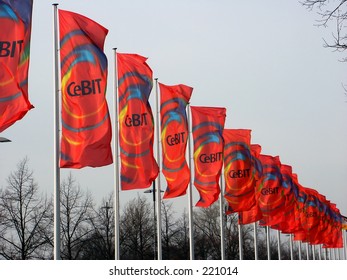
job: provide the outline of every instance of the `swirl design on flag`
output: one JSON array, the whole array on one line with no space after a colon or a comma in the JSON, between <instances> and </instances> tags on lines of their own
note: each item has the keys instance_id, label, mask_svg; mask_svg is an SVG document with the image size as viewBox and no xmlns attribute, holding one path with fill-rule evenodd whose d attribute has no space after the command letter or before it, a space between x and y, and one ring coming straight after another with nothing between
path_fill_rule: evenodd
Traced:
<instances>
[{"instance_id":1,"label":"swirl design on flag","mask_svg":"<svg viewBox=\"0 0 347 280\"><path fill-rule=\"evenodd\" d=\"M62 105L61 111L62 127L61 152L61 167L80 168L87 166L97 167L106 165L112 163L112 155L110 146L111 136L111 129L110 118L106 98L107 76L107 68L108 62L103 50L104 40L109 31L97 23L88 18L78 14L66 11L60 10L59 15L60 39L60 53Z\"/></svg>"},{"instance_id":2,"label":"swirl design on flag","mask_svg":"<svg viewBox=\"0 0 347 280\"><path fill-rule=\"evenodd\" d=\"M200 194L200 198L196 206L203 207L208 207L217 200L220 192L219 179L223 163L223 155L224 141L222 136L223 132L226 114L226 108L202 107L191 106L192 118L192 129L194 144L194 184Z\"/></svg>"},{"instance_id":3,"label":"swirl design on flag","mask_svg":"<svg viewBox=\"0 0 347 280\"><path fill-rule=\"evenodd\" d=\"M28 100L28 75L30 47L31 26L32 8L32 0L14 1L5 0L0 2L0 23L2 30L2 37L4 41L2 47L2 55L0 58L0 67L1 71L0 78L0 104L1 102L0 114L1 118L0 123L0 132L10 126L15 122L20 119L33 107Z\"/></svg>"},{"instance_id":4,"label":"swirl design on flag","mask_svg":"<svg viewBox=\"0 0 347 280\"><path fill-rule=\"evenodd\" d=\"M117 54L118 75L119 109L119 140L121 164L121 190L127 190L141 188L147 188L157 176L159 172L159 168L154 159L153 152L154 124L151 108L148 100L153 86L152 77L152 72L145 62L146 59L140 56L128 54Z\"/></svg>"}]
</instances>

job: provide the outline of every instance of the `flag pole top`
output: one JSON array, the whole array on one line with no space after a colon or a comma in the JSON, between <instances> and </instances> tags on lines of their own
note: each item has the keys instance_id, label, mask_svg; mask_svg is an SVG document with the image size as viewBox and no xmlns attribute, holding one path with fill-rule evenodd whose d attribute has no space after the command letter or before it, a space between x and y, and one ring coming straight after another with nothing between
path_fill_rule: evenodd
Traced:
<instances>
[{"instance_id":1,"label":"flag pole top","mask_svg":"<svg viewBox=\"0 0 347 280\"><path fill-rule=\"evenodd\" d=\"M115 51L118 49L116 47L112 49Z\"/></svg>"},{"instance_id":2,"label":"flag pole top","mask_svg":"<svg viewBox=\"0 0 347 280\"><path fill-rule=\"evenodd\" d=\"M54 6L58 6L60 4L56 3L51 4Z\"/></svg>"}]
</instances>

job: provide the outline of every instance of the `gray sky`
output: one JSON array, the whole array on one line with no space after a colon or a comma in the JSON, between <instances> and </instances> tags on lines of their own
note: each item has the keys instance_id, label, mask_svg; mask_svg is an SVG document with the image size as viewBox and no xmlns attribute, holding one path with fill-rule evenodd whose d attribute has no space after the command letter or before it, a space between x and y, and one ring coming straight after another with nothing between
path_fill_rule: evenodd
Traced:
<instances>
[{"instance_id":1,"label":"gray sky","mask_svg":"<svg viewBox=\"0 0 347 280\"><path fill-rule=\"evenodd\" d=\"M112 92L113 58L112 48L117 47L119 52L140 54L149 58L148 62L159 81L169 85L183 83L194 88L191 104L195 106L223 106L227 108L226 128L252 128L252 142L262 145L262 154L279 155L282 163L291 165L303 186L315 189L337 205L343 215L347 215L347 188L346 184L347 150L347 105L342 83L347 84L346 63L338 62L344 55L323 47L323 38L330 40L332 29L313 26L318 15L303 8L298 1L279 0L249 1L209 0L178 0L174 1L160 0L132 0L124 1L104 0L92 1L56 1L61 9L68 10L82 14L100 23L109 30L105 46L105 51L109 61L109 89L107 94L110 111L114 117ZM4 186L6 177L16 168L16 164L26 156L30 159L29 164L42 191L50 195L53 191L53 37L52 2L45 0L35 0L34 5L31 56L29 79L29 98L35 108L28 113L25 118L3 132L1 136L9 138L14 142L0 144L0 187ZM82 187L89 190L97 202L110 193L113 187L113 165L96 169L86 168L80 170L66 169L61 172L63 180L70 171ZM127 191L120 194L123 203L137 195L138 191ZM187 197L170 200L179 208L186 206ZM155 107L153 90L151 101L153 111ZM198 198L195 192L194 205Z\"/></svg>"}]
</instances>

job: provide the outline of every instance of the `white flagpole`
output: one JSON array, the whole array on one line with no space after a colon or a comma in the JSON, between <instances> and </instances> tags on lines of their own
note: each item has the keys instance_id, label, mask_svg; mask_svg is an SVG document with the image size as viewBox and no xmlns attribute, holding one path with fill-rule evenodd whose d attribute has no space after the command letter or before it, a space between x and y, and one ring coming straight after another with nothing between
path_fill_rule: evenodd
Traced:
<instances>
[{"instance_id":1,"label":"white flagpole","mask_svg":"<svg viewBox=\"0 0 347 280\"><path fill-rule=\"evenodd\" d=\"M58 27L58 12L57 8L58 4L56 2L53 6L54 21L53 25L54 43L54 100L54 110L55 114L54 123L54 183L54 260L61 260L60 249L61 244L60 233L60 175L59 158L60 154L59 139L59 90L60 86L59 81L59 50Z\"/></svg>"},{"instance_id":2,"label":"white flagpole","mask_svg":"<svg viewBox=\"0 0 347 280\"><path fill-rule=\"evenodd\" d=\"M342 233L343 233L344 241L344 259L347 260L347 246L346 241L347 243L347 230L343 230Z\"/></svg>"},{"instance_id":3,"label":"white flagpole","mask_svg":"<svg viewBox=\"0 0 347 280\"><path fill-rule=\"evenodd\" d=\"M302 260L302 252L301 245L301 241L297 241L298 245L299 260Z\"/></svg>"},{"instance_id":4,"label":"white flagpole","mask_svg":"<svg viewBox=\"0 0 347 280\"><path fill-rule=\"evenodd\" d=\"M294 258L293 253L293 243L292 234L289 234L289 238L290 252L291 260L295 259Z\"/></svg>"},{"instance_id":5,"label":"white flagpole","mask_svg":"<svg viewBox=\"0 0 347 280\"><path fill-rule=\"evenodd\" d=\"M223 177L224 173L222 172L220 179L220 221L220 225L221 243L221 260L225 260L225 218L224 196L224 182Z\"/></svg>"},{"instance_id":6,"label":"white flagpole","mask_svg":"<svg viewBox=\"0 0 347 280\"><path fill-rule=\"evenodd\" d=\"M157 143L157 161L159 168L159 173L157 178L157 182L156 186L157 186L156 192L157 200L156 198L157 204L157 254L158 260L162 260L162 248L161 231L162 227L161 208L161 186L160 173L162 168L161 167L161 161L160 152L161 140L160 133L161 129L160 122L160 105L159 101L158 82L158 78L155 79L156 91L156 108L157 114L156 121Z\"/></svg>"},{"instance_id":7,"label":"white flagpole","mask_svg":"<svg viewBox=\"0 0 347 280\"><path fill-rule=\"evenodd\" d=\"M255 260L258 260L258 242L257 227L257 222L254 222L254 248L255 256Z\"/></svg>"},{"instance_id":8,"label":"white flagpole","mask_svg":"<svg viewBox=\"0 0 347 280\"><path fill-rule=\"evenodd\" d=\"M193 193L192 195L193 177L193 166L192 162L193 152L193 143L192 130L191 115L191 111L189 103L187 107L188 111L188 140L189 146L188 144L189 157L190 179L190 183L188 187L188 207L189 229L190 251L190 260L194 260L195 256L194 249L194 228L193 211L192 200Z\"/></svg>"},{"instance_id":9,"label":"white flagpole","mask_svg":"<svg viewBox=\"0 0 347 280\"><path fill-rule=\"evenodd\" d=\"M316 259L315 252L315 246L313 245L311 245L312 251L312 257L314 261Z\"/></svg>"},{"instance_id":10,"label":"white flagpole","mask_svg":"<svg viewBox=\"0 0 347 280\"><path fill-rule=\"evenodd\" d=\"M309 260L309 249L308 242L306 242L306 248L307 260Z\"/></svg>"},{"instance_id":11,"label":"white flagpole","mask_svg":"<svg viewBox=\"0 0 347 280\"><path fill-rule=\"evenodd\" d=\"M243 260L243 244L242 231L242 227L239 223L239 222L238 223L238 227L239 241L239 259L242 260ZM238 221L239 221L239 214L238 215Z\"/></svg>"},{"instance_id":12,"label":"white flagpole","mask_svg":"<svg viewBox=\"0 0 347 280\"><path fill-rule=\"evenodd\" d=\"M277 238L278 252L278 259L281 260L281 245L280 232L281 231L277 230Z\"/></svg>"},{"instance_id":13,"label":"white flagpole","mask_svg":"<svg viewBox=\"0 0 347 280\"><path fill-rule=\"evenodd\" d=\"M267 248L268 261L269 260L271 260L270 242L270 228L269 226L265 226L266 232Z\"/></svg>"},{"instance_id":14,"label":"white flagpole","mask_svg":"<svg viewBox=\"0 0 347 280\"><path fill-rule=\"evenodd\" d=\"M114 206L115 212L114 210L115 233L115 260L120 260L120 229L119 231L120 217L119 213L120 211L119 188L120 183L119 154L119 112L118 114L119 100L118 83L117 52L117 48L114 48L114 80L113 84L114 90L113 99L114 97L114 103L115 127L113 135L114 135L113 147L114 153L114 159L115 163L114 172L115 183L114 190Z\"/></svg>"}]
</instances>

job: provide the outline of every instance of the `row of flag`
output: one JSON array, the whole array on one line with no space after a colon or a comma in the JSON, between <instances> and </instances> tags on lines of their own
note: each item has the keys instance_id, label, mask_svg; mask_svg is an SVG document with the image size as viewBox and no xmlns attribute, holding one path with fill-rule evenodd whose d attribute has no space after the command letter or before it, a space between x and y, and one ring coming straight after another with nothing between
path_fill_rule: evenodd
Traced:
<instances>
[{"instance_id":1,"label":"row of flag","mask_svg":"<svg viewBox=\"0 0 347 280\"><path fill-rule=\"evenodd\" d=\"M218 200L221 190L220 182L222 171L225 182L224 197L228 205L227 213L239 213L239 224L246 224L260 221L261 225L268 226L286 233L294 234L294 239L315 244L322 244L327 248L342 248L342 228L346 226L336 205L315 190L302 186L291 166L281 163L279 156L262 155L260 145L251 143L251 129L225 129L226 108L188 106L194 89L185 85L170 86L159 83L160 101L160 120L162 164L161 170L168 184L163 198L172 198L185 195L191 178L191 172L186 160L186 150L190 132L193 138L194 184L201 197L195 206L208 207ZM60 70L61 74L61 118L62 132L60 150L60 168L98 167L113 164L111 144L112 138L112 129L106 96L108 61L103 49L108 30L96 22L82 15L59 9ZM153 74L146 58L137 54L116 53L118 111L117 115L120 158L120 185L122 190L148 188L159 175L160 169L153 154L154 130L155 123L149 99L153 86ZM0 0L0 133L19 120L33 107L28 100L28 73L30 44L32 0L18 1ZM187 112L191 114L191 132Z\"/></svg>"}]
</instances>

